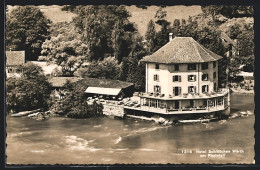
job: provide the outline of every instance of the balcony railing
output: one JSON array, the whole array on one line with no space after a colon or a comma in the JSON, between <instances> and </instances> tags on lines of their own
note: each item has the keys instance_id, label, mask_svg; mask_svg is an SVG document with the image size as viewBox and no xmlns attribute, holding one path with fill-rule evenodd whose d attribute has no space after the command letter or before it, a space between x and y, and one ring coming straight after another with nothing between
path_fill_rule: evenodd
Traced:
<instances>
[{"instance_id":1,"label":"balcony railing","mask_svg":"<svg viewBox=\"0 0 260 170\"><path fill-rule=\"evenodd\" d=\"M168 114L174 114L187 113L202 113L207 112L220 111L225 109L224 105L219 105L207 107L201 106L191 108L189 107L183 107L179 109L167 108L161 108L151 107L144 105L143 104L140 108L140 110L148 111L152 112Z\"/></svg>"},{"instance_id":2,"label":"balcony railing","mask_svg":"<svg viewBox=\"0 0 260 170\"><path fill-rule=\"evenodd\" d=\"M146 98L163 99L167 100L176 99L192 99L207 98L218 97L226 95L228 93L228 89L219 89L219 90L215 92L205 93L199 93L201 94L195 93L183 93L177 96L172 95L168 95L157 93L140 93L139 96L142 97Z\"/></svg>"}]
</instances>

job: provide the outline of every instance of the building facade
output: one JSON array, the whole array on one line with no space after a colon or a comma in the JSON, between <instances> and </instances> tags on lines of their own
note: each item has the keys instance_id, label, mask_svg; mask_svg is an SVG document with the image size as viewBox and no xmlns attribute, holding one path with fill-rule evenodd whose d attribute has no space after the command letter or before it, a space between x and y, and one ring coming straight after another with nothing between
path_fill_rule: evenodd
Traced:
<instances>
[{"instance_id":1,"label":"building facade","mask_svg":"<svg viewBox=\"0 0 260 170\"><path fill-rule=\"evenodd\" d=\"M14 77L12 76L19 77L20 75L20 70L18 70L18 66L21 65L25 64L25 51L6 51L6 75L7 79L9 77Z\"/></svg>"},{"instance_id":2,"label":"building facade","mask_svg":"<svg viewBox=\"0 0 260 170\"><path fill-rule=\"evenodd\" d=\"M229 106L229 93L228 89L222 89L218 88L218 62L222 57L210 51L201 45L192 38L190 37L176 37L170 40L167 44L151 55L147 56L142 59L146 66L146 88L144 93L140 95L141 110L166 114L204 113L220 111L227 109Z\"/></svg>"}]
</instances>

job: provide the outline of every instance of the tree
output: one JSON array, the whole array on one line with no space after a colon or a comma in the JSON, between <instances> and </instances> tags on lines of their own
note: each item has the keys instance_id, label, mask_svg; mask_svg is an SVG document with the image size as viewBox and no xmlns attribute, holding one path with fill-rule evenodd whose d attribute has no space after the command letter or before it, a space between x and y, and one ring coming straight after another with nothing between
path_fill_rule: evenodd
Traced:
<instances>
[{"instance_id":1,"label":"tree","mask_svg":"<svg viewBox=\"0 0 260 170\"><path fill-rule=\"evenodd\" d=\"M115 58L121 62L121 50L123 43L124 39L123 41L123 34L124 34L122 29L120 29L123 25L121 21L119 20L118 20L115 25L113 29L112 34L111 41L112 39L112 45L114 53Z\"/></svg>"},{"instance_id":2,"label":"tree","mask_svg":"<svg viewBox=\"0 0 260 170\"><path fill-rule=\"evenodd\" d=\"M99 6L81 6L77 7L77 12L78 16L74 18L73 22L76 27L78 32L82 35L81 39L89 46L89 55L90 60L98 60L102 59L107 56L111 56L115 55L121 63L122 58L128 55L130 51L127 47L128 47L129 43L131 40L131 36L136 30L134 24L129 21L128 19L130 16L129 12L126 10L124 6L106 5L108 6L101 5Z\"/></svg>"},{"instance_id":3,"label":"tree","mask_svg":"<svg viewBox=\"0 0 260 170\"><path fill-rule=\"evenodd\" d=\"M179 19L175 19L173 23L173 32L174 36L180 36L181 34L181 24Z\"/></svg>"},{"instance_id":4,"label":"tree","mask_svg":"<svg viewBox=\"0 0 260 170\"><path fill-rule=\"evenodd\" d=\"M147 6L143 5L136 5L137 8L146 9L147 9Z\"/></svg>"},{"instance_id":5,"label":"tree","mask_svg":"<svg viewBox=\"0 0 260 170\"><path fill-rule=\"evenodd\" d=\"M155 17L156 21L155 23L161 26L161 30L157 33L157 37L156 38L158 42L158 46L157 46L156 50L163 46L164 45L168 42L168 33L169 35L168 27L170 24L170 22L169 22L165 19L167 15L167 13L164 9L163 11L163 7L160 7L156 12Z\"/></svg>"},{"instance_id":6,"label":"tree","mask_svg":"<svg viewBox=\"0 0 260 170\"><path fill-rule=\"evenodd\" d=\"M223 7L224 6L213 5L209 5L211 6L201 6L201 8L203 12L204 15L206 16L210 15L213 19L214 21L217 14L218 15Z\"/></svg>"},{"instance_id":7,"label":"tree","mask_svg":"<svg viewBox=\"0 0 260 170\"><path fill-rule=\"evenodd\" d=\"M253 27L248 27L250 26L245 25L245 27L241 34L240 34L237 36L238 40L238 49L240 58L240 64L245 65L246 70L244 71L251 71L251 73L254 69L254 32Z\"/></svg>"},{"instance_id":8,"label":"tree","mask_svg":"<svg viewBox=\"0 0 260 170\"><path fill-rule=\"evenodd\" d=\"M63 99L57 100L53 94L51 97L52 103L51 101L50 107L51 111L57 114L64 115L71 118L88 118L92 117L101 116L103 115L103 105L100 103L95 102L95 101L91 104L88 103L84 92L86 88L76 84L72 85L71 83L67 83L67 87L65 87L65 91L66 93Z\"/></svg>"},{"instance_id":9,"label":"tree","mask_svg":"<svg viewBox=\"0 0 260 170\"><path fill-rule=\"evenodd\" d=\"M146 52L142 45L142 37L136 35L134 39L135 44L134 42L133 45L131 47L132 51L131 52L127 58L127 61L125 61L122 63L121 70L121 77L122 75L126 76L124 77L126 81L134 83L135 89L139 91L143 90L144 89L145 71L145 66L139 62L146 54L147 56L147 50Z\"/></svg>"},{"instance_id":10,"label":"tree","mask_svg":"<svg viewBox=\"0 0 260 170\"><path fill-rule=\"evenodd\" d=\"M145 36L145 40L146 38L148 51L150 53L154 52L156 44L156 34L155 25L153 21L151 20L150 20L147 26L147 30Z\"/></svg>"},{"instance_id":11,"label":"tree","mask_svg":"<svg viewBox=\"0 0 260 170\"><path fill-rule=\"evenodd\" d=\"M10 12L6 19L6 47L7 49L18 50L25 50L26 58L26 60L37 60L37 59L40 54L41 50L41 46L45 39L48 38L49 33L48 31L50 22L37 7L29 6L23 6L17 8Z\"/></svg>"},{"instance_id":12,"label":"tree","mask_svg":"<svg viewBox=\"0 0 260 170\"><path fill-rule=\"evenodd\" d=\"M47 109L48 108L48 104L47 103L51 89L51 87L47 79L43 73L42 69L38 66L31 63L26 63L25 65L18 67L21 71L21 77L15 78L8 78L6 82L6 100L7 112L15 112L27 110L31 110L41 108Z\"/></svg>"},{"instance_id":13,"label":"tree","mask_svg":"<svg viewBox=\"0 0 260 170\"><path fill-rule=\"evenodd\" d=\"M63 76L73 76L74 72L80 67L83 62L87 60L88 53L89 49L88 45L84 44L81 40L78 39L77 35L74 34L74 39L70 40L69 36L65 34L60 34L56 37L51 37L51 39L44 42L42 46L42 50L41 52L43 56L46 56L46 60L50 62L54 63L60 66L61 66Z\"/></svg>"},{"instance_id":14,"label":"tree","mask_svg":"<svg viewBox=\"0 0 260 170\"><path fill-rule=\"evenodd\" d=\"M205 16L206 15L211 15L214 21L216 15L222 15L228 18L249 17L253 17L253 6L226 6L220 5L222 6L213 5L209 5L211 6L202 6L201 8Z\"/></svg>"},{"instance_id":15,"label":"tree","mask_svg":"<svg viewBox=\"0 0 260 170\"><path fill-rule=\"evenodd\" d=\"M120 66L118 63L118 62L115 57L108 57L101 61L92 61L90 65L88 66L87 70L85 70L81 76L83 77L98 78L114 79L118 79L119 78L120 70Z\"/></svg>"},{"instance_id":16,"label":"tree","mask_svg":"<svg viewBox=\"0 0 260 170\"><path fill-rule=\"evenodd\" d=\"M61 10L64 11L74 12L76 10L76 6L72 5L66 5L62 7Z\"/></svg>"},{"instance_id":17,"label":"tree","mask_svg":"<svg viewBox=\"0 0 260 170\"><path fill-rule=\"evenodd\" d=\"M230 27L228 31L229 35L230 38L233 39L237 39L238 35L240 35L242 33L241 28L242 27L238 24L236 23Z\"/></svg>"}]
</instances>

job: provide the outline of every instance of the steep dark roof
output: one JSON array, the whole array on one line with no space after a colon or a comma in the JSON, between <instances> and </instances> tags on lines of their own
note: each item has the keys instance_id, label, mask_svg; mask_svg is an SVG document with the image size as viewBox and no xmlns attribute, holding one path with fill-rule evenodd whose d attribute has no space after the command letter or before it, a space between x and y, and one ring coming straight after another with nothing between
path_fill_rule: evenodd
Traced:
<instances>
[{"instance_id":1,"label":"steep dark roof","mask_svg":"<svg viewBox=\"0 0 260 170\"><path fill-rule=\"evenodd\" d=\"M15 66L20 65L25 63L25 51L6 51L6 66Z\"/></svg>"},{"instance_id":2,"label":"steep dark roof","mask_svg":"<svg viewBox=\"0 0 260 170\"><path fill-rule=\"evenodd\" d=\"M173 39L154 53L148 56L146 56L141 60L144 62L163 63L167 64L176 63L200 63L212 61L216 61L222 58L222 57L214 53L207 49L197 42L191 37L176 37Z\"/></svg>"},{"instance_id":3,"label":"steep dark roof","mask_svg":"<svg viewBox=\"0 0 260 170\"><path fill-rule=\"evenodd\" d=\"M106 79L90 78L85 78L75 83L78 85L86 87L95 87L112 88L118 88L123 89L121 88L126 88L133 85L133 83L125 82L126 81L112 80Z\"/></svg>"},{"instance_id":4,"label":"steep dark roof","mask_svg":"<svg viewBox=\"0 0 260 170\"><path fill-rule=\"evenodd\" d=\"M76 82L82 79L83 78L73 77L53 77L48 80L51 84L53 87L63 87L67 81L71 82L72 83Z\"/></svg>"}]
</instances>

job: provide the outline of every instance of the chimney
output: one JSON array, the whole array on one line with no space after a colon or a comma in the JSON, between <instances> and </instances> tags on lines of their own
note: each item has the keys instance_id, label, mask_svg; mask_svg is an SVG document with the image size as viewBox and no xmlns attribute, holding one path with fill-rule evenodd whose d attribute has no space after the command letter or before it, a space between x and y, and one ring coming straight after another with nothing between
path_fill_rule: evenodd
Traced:
<instances>
[{"instance_id":1,"label":"chimney","mask_svg":"<svg viewBox=\"0 0 260 170\"><path fill-rule=\"evenodd\" d=\"M169 33L169 43L173 38L173 33Z\"/></svg>"}]
</instances>

